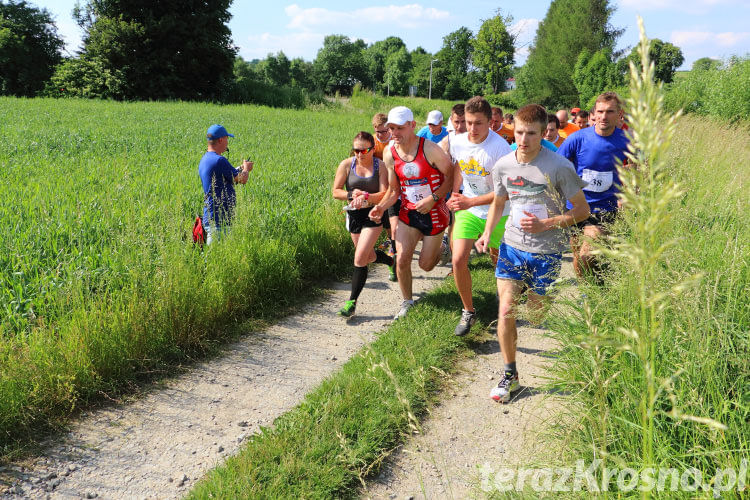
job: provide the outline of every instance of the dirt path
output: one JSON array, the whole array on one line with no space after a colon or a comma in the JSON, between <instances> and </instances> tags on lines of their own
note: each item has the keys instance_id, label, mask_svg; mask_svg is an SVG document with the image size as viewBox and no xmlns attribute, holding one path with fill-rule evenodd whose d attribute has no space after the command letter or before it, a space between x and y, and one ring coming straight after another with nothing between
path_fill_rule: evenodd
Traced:
<instances>
[{"instance_id":1,"label":"dirt path","mask_svg":"<svg viewBox=\"0 0 750 500\"><path fill-rule=\"evenodd\" d=\"M5 498L53 498L161 499L182 497L205 472L236 452L246 438L298 404L308 392L344 363L391 321L401 302L397 284L388 282L386 266L377 266L372 269L355 317L347 322L335 314L349 295L349 284L338 284L329 296L309 304L299 313L262 332L250 334L241 341L228 347L225 356L197 365L178 378L163 381L136 401L95 411L72 424L69 432L45 445L42 456L0 470L0 497ZM450 269L441 265L429 273L423 272L413 263L415 296L441 283Z\"/></svg>"},{"instance_id":2,"label":"dirt path","mask_svg":"<svg viewBox=\"0 0 750 500\"><path fill-rule=\"evenodd\" d=\"M486 496L486 490L500 468L518 465L529 465L549 453L548 443L538 437L559 415L559 405L564 403L564 396L546 393L536 389L545 383L546 368L554 359L555 343L545 335L548 330L533 327L523 321L519 323L517 363L522 387L509 404L497 404L489 398L490 389L497 384L502 374L503 362L493 326L492 335L487 334L475 350L477 355L463 361L449 381L440 403L431 409L430 415L423 424L422 433L413 437L385 463L380 473L361 493L362 498L381 499L459 499ZM563 264L563 277L572 277L572 266L569 261Z\"/></svg>"}]
</instances>

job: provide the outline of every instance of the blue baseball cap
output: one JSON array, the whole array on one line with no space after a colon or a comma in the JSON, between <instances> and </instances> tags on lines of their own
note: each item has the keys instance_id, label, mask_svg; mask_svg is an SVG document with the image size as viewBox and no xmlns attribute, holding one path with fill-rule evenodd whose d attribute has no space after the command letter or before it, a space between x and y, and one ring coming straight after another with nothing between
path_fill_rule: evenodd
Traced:
<instances>
[{"instance_id":1,"label":"blue baseball cap","mask_svg":"<svg viewBox=\"0 0 750 500\"><path fill-rule=\"evenodd\" d=\"M219 139L226 136L234 137L234 135L228 133L224 126L218 124L214 124L209 127L207 131L207 140L214 140Z\"/></svg>"}]
</instances>

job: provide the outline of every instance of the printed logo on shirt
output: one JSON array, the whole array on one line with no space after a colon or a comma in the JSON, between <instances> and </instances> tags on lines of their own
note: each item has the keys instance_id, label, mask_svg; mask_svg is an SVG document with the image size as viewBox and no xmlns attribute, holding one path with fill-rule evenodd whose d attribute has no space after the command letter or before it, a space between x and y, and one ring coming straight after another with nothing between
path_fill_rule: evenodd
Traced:
<instances>
[{"instance_id":1,"label":"printed logo on shirt","mask_svg":"<svg viewBox=\"0 0 750 500\"><path fill-rule=\"evenodd\" d=\"M479 164L475 158L471 157L468 161L461 160L458 162L462 172L467 175L475 175L484 177L489 175L489 173L483 166Z\"/></svg>"},{"instance_id":2,"label":"printed logo on shirt","mask_svg":"<svg viewBox=\"0 0 750 500\"><path fill-rule=\"evenodd\" d=\"M403 175L408 178L413 178L418 176L420 169L416 163L410 162L403 165L402 169Z\"/></svg>"},{"instance_id":3,"label":"printed logo on shirt","mask_svg":"<svg viewBox=\"0 0 750 500\"><path fill-rule=\"evenodd\" d=\"M521 176L517 176L514 178L506 177L506 188L509 193L518 194L522 191L526 194L537 194L543 192L546 188L546 184L538 184Z\"/></svg>"},{"instance_id":4,"label":"printed logo on shirt","mask_svg":"<svg viewBox=\"0 0 750 500\"><path fill-rule=\"evenodd\" d=\"M422 177L423 178L411 179L407 179L403 181L403 185L406 186L412 186L417 185L428 184L429 182L426 178Z\"/></svg>"}]
</instances>

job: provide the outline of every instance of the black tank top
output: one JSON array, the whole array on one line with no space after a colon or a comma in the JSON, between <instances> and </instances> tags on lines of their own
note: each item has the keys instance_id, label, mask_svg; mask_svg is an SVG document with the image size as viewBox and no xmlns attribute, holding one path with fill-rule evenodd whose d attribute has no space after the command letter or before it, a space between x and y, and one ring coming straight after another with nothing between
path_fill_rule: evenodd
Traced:
<instances>
[{"instance_id":1,"label":"black tank top","mask_svg":"<svg viewBox=\"0 0 750 500\"><path fill-rule=\"evenodd\" d=\"M379 170L380 159L373 158L373 174L369 177L361 177L357 175L355 170L356 166L356 158L353 157L350 170L345 185L348 192L357 189L370 193L376 193L380 191Z\"/></svg>"}]
</instances>

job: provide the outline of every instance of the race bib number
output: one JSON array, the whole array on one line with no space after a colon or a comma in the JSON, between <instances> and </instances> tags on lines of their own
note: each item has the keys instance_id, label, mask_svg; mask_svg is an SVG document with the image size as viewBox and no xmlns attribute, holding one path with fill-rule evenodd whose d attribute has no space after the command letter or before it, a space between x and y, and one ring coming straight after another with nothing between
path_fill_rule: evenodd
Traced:
<instances>
[{"instance_id":1,"label":"race bib number","mask_svg":"<svg viewBox=\"0 0 750 500\"><path fill-rule=\"evenodd\" d=\"M472 193L476 196L480 196L489 193L490 189L487 184L484 180L465 180L465 182L468 186Z\"/></svg>"},{"instance_id":2,"label":"race bib number","mask_svg":"<svg viewBox=\"0 0 750 500\"><path fill-rule=\"evenodd\" d=\"M612 186L613 180L613 171L604 172L587 169L583 169L582 174L582 180L589 184L582 189L584 190L594 192L603 192L607 190Z\"/></svg>"},{"instance_id":3,"label":"race bib number","mask_svg":"<svg viewBox=\"0 0 750 500\"><path fill-rule=\"evenodd\" d=\"M528 204L526 205L516 205L511 207L511 218L513 225L520 228L520 221L522 218L529 217L523 212L527 212L534 215L539 219L546 219L548 216L547 207L543 204Z\"/></svg>"},{"instance_id":4,"label":"race bib number","mask_svg":"<svg viewBox=\"0 0 750 500\"><path fill-rule=\"evenodd\" d=\"M422 185L410 186L406 186L406 197L408 201L415 204L422 200L431 196L432 192L430 187L427 183Z\"/></svg>"}]
</instances>

